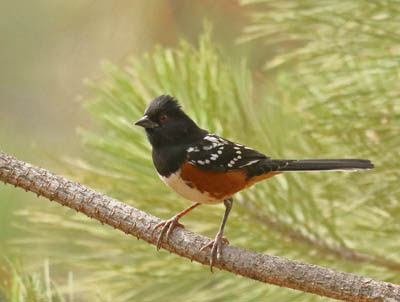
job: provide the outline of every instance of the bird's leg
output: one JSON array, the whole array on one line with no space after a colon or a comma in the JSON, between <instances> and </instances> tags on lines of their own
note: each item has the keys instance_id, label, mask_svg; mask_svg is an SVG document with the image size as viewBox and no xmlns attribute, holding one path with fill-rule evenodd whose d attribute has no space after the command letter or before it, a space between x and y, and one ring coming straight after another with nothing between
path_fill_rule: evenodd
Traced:
<instances>
[{"instance_id":1,"label":"bird's leg","mask_svg":"<svg viewBox=\"0 0 400 302\"><path fill-rule=\"evenodd\" d=\"M218 232L216 235L215 239L213 240L209 243L201 248L200 251L202 251L209 247L211 248L210 263L210 267L212 273L213 271L213 266L216 261L217 260L221 257L222 253L222 247L224 243L229 243L227 239L223 237L223 231L229 214L233 204L233 200L234 199L230 198L226 200L225 199L224 204L226 208L224 216Z\"/></svg>"},{"instance_id":2,"label":"bird's leg","mask_svg":"<svg viewBox=\"0 0 400 302\"><path fill-rule=\"evenodd\" d=\"M152 232L152 236L153 236L155 231L159 228L162 227L160 234L157 241L157 249L158 251L161 247L162 239L165 233L167 233L166 234L167 241L171 233L175 227L185 227L180 223L178 221L179 219L195 208L200 205L200 203L196 203L179 213L174 216L168 220L163 221L157 224L154 228Z\"/></svg>"}]
</instances>

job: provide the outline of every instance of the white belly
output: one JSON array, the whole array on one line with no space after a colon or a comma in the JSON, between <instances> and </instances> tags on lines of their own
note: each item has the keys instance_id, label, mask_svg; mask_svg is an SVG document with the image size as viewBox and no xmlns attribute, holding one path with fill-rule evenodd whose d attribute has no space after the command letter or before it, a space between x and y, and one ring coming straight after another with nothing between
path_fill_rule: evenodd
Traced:
<instances>
[{"instance_id":1,"label":"white belly","mask_svg":"<svg viewBox=\"0 0 400 302\"><path fill-rule=\"evenodd\" d=\"M213 204L218 203L223 201L213 197L207 192L202 192L191 187L180 177L180 170L175 173L170 175L168 178L158 174L162 181L183 197L194 202L209 204Z\"/></svg>"}]
</instances>

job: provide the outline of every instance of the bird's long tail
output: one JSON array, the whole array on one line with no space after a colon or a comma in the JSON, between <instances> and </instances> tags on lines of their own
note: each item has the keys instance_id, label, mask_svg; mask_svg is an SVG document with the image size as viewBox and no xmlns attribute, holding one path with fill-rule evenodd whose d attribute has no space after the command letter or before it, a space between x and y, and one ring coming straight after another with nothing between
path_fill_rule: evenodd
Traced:
<instances>
[{"instance_id":1,"label":"bird's long tail","mask_svg":"<svg viewBox=\"0 0 400 302\"><path fill-rule=\"evenodd\" d=\"M373 169L374 167L370 160L360 159L308 159L306 160L270 160L272 165L276 167L273 171L280 171L284 172L295 171L327 171L331 170L344 171L351 171L363 169Z\"/></svg>"}]
</instances>

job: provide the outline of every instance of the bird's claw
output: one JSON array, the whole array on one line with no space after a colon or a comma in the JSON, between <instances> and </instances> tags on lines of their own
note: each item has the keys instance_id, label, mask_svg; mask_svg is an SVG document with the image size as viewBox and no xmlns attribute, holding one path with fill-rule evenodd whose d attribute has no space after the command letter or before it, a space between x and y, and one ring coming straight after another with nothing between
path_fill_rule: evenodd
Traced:
<instances>
[{"instance_id":1,"label":"bird's claw","mask_svg":"<svg viewBox=\"0 0 400 302\"><path fill-rule=\"evenodd\" d=\"M172 231L177 227L185 228L183 224L179 223L179 217L175 216L171 218L171 219L163 221L157 224L154 228L152 232L152 237L154 236L154 232L159 228L162 227L160 234L157 241L157 250L161 249L162 240L165 234L167 241Z\"/></svg>"},{"instance_id":2,"label":"bird's claw","mask_svg":"<svg viewBox=\"0 0 400 302\"><path fill-rule=\"evenodd\" d=\"M210 259L210 267L212 273L213 271L213 267L216 261L220 259L222 255L222 249L223 245L228 245L229 243L228 239L222 236L222 234L218 233L217 233L216 237L207 244L203 246L200 250L200 252L201 252L208 248L211 248Z\"/></svg>"}]
</instances>

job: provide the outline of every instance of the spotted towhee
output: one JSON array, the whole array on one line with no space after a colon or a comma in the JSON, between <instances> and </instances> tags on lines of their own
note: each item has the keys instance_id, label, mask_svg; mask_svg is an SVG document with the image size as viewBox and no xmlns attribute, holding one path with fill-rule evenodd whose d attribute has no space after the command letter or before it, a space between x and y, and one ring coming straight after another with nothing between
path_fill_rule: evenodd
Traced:
<instances>
[{"instance_id":1,"label":"spotted towhee","mask_svg":"<svg viewBox=\"0 0 400 302\"><path fill-rule=\"evenodd\" d=\"M363 169L373 169L373 165L369 160L357 159L329 159L295 160L272 159L256 150L220 137L198 127L194 121L182 111L177 101L170 96L164 95L154 98L145 111L144 116L134 124L145 128L149 140L152 146L152 156L155 167L161 179L179 194L185 198L195 202L193 205L169 219L158 224L153 230L163 227L158 238L157 246L159 250L164 234L167 239L172 230L177 226L184 226L177 221L184 215L201 204L213 204L224 202L226 209L220 228L214 239L200 250L211 247L210 269L221 254L223 242L223 232L225 224L233 203L232 196L236 193L260 181L284 172L299 171L341 170L349 171Z\"/></svg>"}]
</instances>

